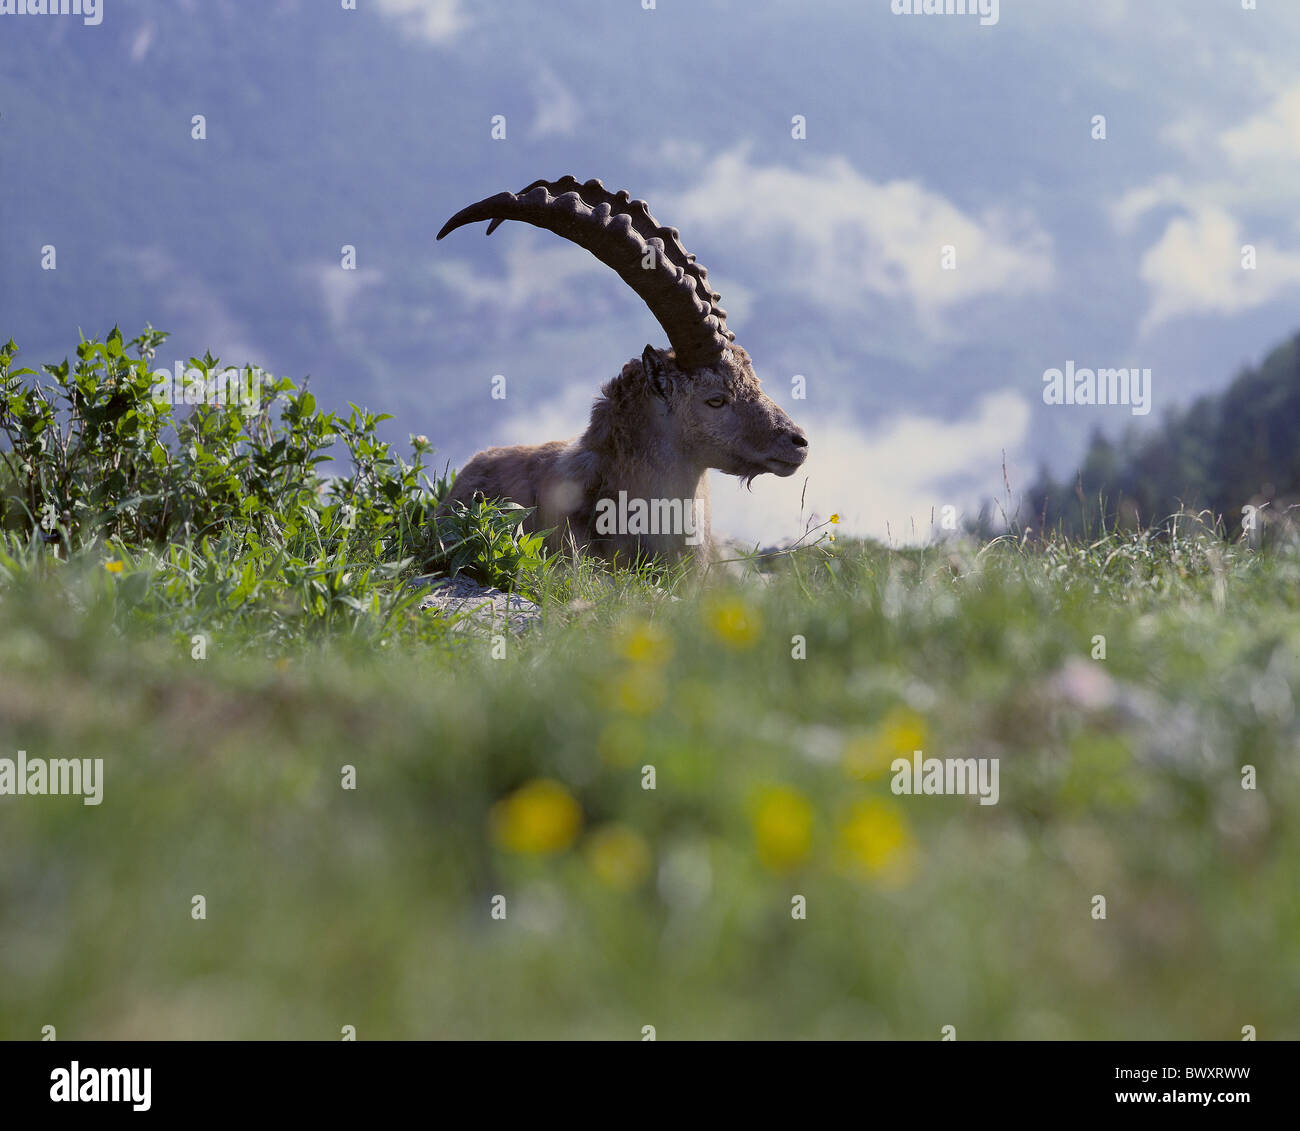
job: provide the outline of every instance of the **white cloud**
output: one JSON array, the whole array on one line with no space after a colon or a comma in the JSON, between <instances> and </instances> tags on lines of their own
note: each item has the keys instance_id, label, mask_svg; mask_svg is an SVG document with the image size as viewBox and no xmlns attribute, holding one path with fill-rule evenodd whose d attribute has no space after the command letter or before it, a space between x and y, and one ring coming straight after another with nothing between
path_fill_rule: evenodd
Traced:
<instances>
[{"instance_id":1,"label":"white cloud","mask_svg":"<svg viewBox=\"0 0 1300 1131\"><path fill-rule=\"evenodd\" d=\"M757 299L800 291L808 300L858 320L882 295L911 309L920 327L935 341L959 336L945 323L950 312L962 303L988 295L1032 293L1051 285L1053 277L1048 238L1036 225L992 212L975 219L913 181L878 183L860 176L843 157L824 160L808 171L751 164L742 148L706 162L694 186L683 192L654 194L657 218L682 228L687 247L697 252L702 233L725 245L739 282L714 278L733 323L741 324ZM560 312L577 317L592 310L592 295L605 296L621 284L591 254L513 224L502 244L503 273L493 275L465 259L437 261L434 274L464 302L490 304L510 313L532 316ZM941 269L941 249L950 243L956 250L957 270ZM560 131L563 115L556 111L546 129Z\"/></svg>"},{"instance_id":2,"label":"white cloud","mask_svg":"<svg viewBox=\"0 0 1300 1131\"><path fill-rule=\"evenodd\" d=\"M1022 395L1004 389L981 398L970 417L956 420L905 413L869 434L852 422L796 410L793 414L810 438L810 456L800 473L788 479L760 476L750 492L731 478L713 472L712 501L714 532L768 545L801 534L800 499L807 481L804 517L815 512L821 521L838 512L840 533L904 542L929 540L944 504L959 507L960 520L974 516L981 501L1000 493L1002 452L1023 442L1032 410Z\"/></svg>"},{"instance_id":3,"label":"white cloud","mask_svg":"<svg viewBox=\"0 0 1300 1131\"><path fill-rule=\"evenodd\" d=\"M1131 232L1142 218L1159 208L1176 208L1181 214L1169 220L1159 240L1142 255L1141 276L1150 288L1151 303L1140 325L1143 332L1180 316L1199 314L1231 314L1262 306L1276 299L1300 281L1300 250L1289 250L1257 235L1259 217L1281 217L1293 223L1295 198L1300 195L1300 81L1283 90L1267 104L1233 126L1215 131L1198 111L1165 127L1163 140L1186 155L1194 167L1188 174L1166 174L1123 194L1110 207L1111 218L1121 232ZM1241 247L1247 243L1256 246L1258 269L1246 272L1241 266ZM1256 223L1244 225L1235 216L1252 217Z\"/></svg>"},{"instance_id":4,"label":"white cloud","mask_svg":"<svg viewBox=\"0 0 1300 1131\"><path fill-rule=\"evenodd\" d=\"M805 169L751 163L744 147L714 157L692 189L665 197L664 214L686 233L688 248L697 231L713 231L740 255L750 248L751 259L761 262L770 289L806 290L808 299L853 313L880 296L909 302L922 328L937 338L950 334L944 316L959 304L988 295L1013 295L1040 291L1053 283L1050 239L1031 219L992 209L973 217L915 181L877 182L861 175L845 158L837 156L813 162ZM956 247L956 270L943 270L940 250L947 244Z\"/></svg>"},{"instance_id":5,"label":"white cloud","mask_svg":"<svg viewBox=\"0 0 1300 1131\"><path fill-rule=\"evenodd\" d=\"M796 405L792 413L810 437L810 457L801 472L787 479L761 475L749 491L733 477L710 473L714 533L766 545L801 535L800 504L807 480L804 519L815 512L823 521L836 512L841 518L839 533L905 542L929 540L942 505L958 505L962 519L974 516L981 501L1000 493L1002 453L1019 445L1026 435L1032 407L1018 392L1004 390L982 397L971 416L955 420L905 413L870 433L841 418L811 414ZM587 425L594 393L590 388L572 386L543 406L514 411L493 434L496 444L535 443L578 436Z\"/></svg>"},{"instance_id":6,"label":"white cloud","mask_svg":"<svg viewBox=\"0 0 1300 1131\"><path fill-rule=\"evenodd\" d=\"M591 300L577 284L598 279L610 291L623 285L614 273L584 249L562 241L550 233L539 233L522 224L509 224L491 238L501 242L504 272L500 275L482 273L466 259L438 260L432 265L435 276L465 304L488 304L510 314L526 312L542 317L558 312L579 313L590 309ZM475 225L456 233L462 239L481 238L482 226Z\"/></svg>"},{"instance_id":7,"label":"white cloud","mask_svg":"<svg viewBox=\"0 0 1300 1131\"><path fill-rule=\"evenodd\" d=\"M1143 255L1140 274L1151 290L1151 305L1142 321L1142 332L1171 319L1190 314L1230 314L1264 305L1300 282L1300 254L1286 252L1270 241L1255 241L1257 269L1243 271L1241 246L1252 241L1244 237L1238 221L1221 208L1207 206L1195 209L1190 217L1176 217L1169 222L1161 239Z\"/></svg>"},{"instance_id":8,"label":"white cloud","mask_svg":"<svg viewBox=\"0 0 1300 1131\"><path fill-rule=\"evenodd\" d=\"M504 445L521 444L534 444L561 439L566 440L581 434L587 427L593 402L599 393L591 388L578 385L569 385L560 394L541 405L513 412L502 424L499 437L492 442Z\"/></svg>"},{"instance_id":9,"label":"white cloud","mask_svg":"<svg viewBox=\"0 0 1300 1131\"><path fill-rule=\"evenodd\" d=\"M167 250L157 246L121 248L122 258L132 266L136 277L155 288L159 308L167 320L161 324L176 326L176 331L161 348L158 362L165 365L168 360L203 354L206 349L229 365L257 365L274 372L274 361L271 352L252 339L246 326L232 314L216 289L177 262Z\"/></svg>"},{"instance_id":10,"label":"white cloud","mask_svg":"<svg viewBox=\"0 0 1300 1131\"><path fill-rule=\"evenodd\" d=\"M130 48L130 59L133 64L137 64L143 61L149 53L156 38L156 25L151 21L145 21L136 32Z\"/></svg>"},{"instance_id":11,"label":"white cloud","mask_svg":"<svg viewBox=\"0 0 1300 1131\"><path fill-rule=\"evenodd\" d=\"M553 136L570 137L576 133L581 114L580 102L549 68L540 72L533 84L533 94L536 106L535 118L530 131L530 137L536 139Z\"/></svg>"},{"instance_id":12,"label":"white cloud","mask_svg":"<svg viewBox=\"0 0 1300 1131\"><path fill-rule=\"evenodd\" d=\"M1219 144L1236 167L1245 168L1251 166L1285 164L1293 170L1300 170L1300 82L1281 93L1267 108L1220 135Z\"/></svg>"},{"instance_id":13,"label":"white cloud","mask_svg":"<svg viewBox=\"0 0 1300 1131\"><path fill-rule=\"evenodd\" d=\"M462 9L461 0L375 0L380 12L397 21L403 33L410 38L418 38L434 44L445 44L456 38L469 22Z\"/></svg>"},{"instance_id":14,"label":"white cloud","mask_svg":"<svg viewBox=\"0 0 1300 1131\"><path fill-rule=\"evenodd\" d=\"M350 316L352 307L363 291L382 282L385 274L374 268L360 268L353 270L344 270L336 262L305 267L302 273L307 280L315 284L319 291L328 316L331 330L337 335L348 328L352 320Z\"/></svg>"},{"instance_id":15,"label":"white cloud","mask_svg":"<svg viewBox=\"0 0 1300 1131\"><path fill-rule=\"evenodd\" d=\"M1248 208L1291 217L1300 188L1300 82L1294 83L1235 125L1215 128L1204 112L1195 110L1168 124L1161 132L1162 141L1185 156L1191 165L1186 173L1167 173L1125 192L1110 207L1111 217L1121 231L1130 231L1144 215L1160 207L1173 206L1191 212L1209 205L1240 211Z\"/></svg>"}]
</instances>

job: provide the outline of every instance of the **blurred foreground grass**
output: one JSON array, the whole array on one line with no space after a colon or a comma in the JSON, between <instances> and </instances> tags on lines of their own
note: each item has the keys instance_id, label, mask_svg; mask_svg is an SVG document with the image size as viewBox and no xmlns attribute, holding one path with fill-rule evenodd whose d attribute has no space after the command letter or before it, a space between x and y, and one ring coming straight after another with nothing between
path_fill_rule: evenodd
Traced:
<instances>
[{"instance_id":1,"label":"blurred foreground grass","mask_svg":"<svg viewBox=\"0 0 1300 1131\"><path fill-rule=\"evenodd\" d=\"M994 544L901 551L838 542L830 563L794 556L767 577L688 588L672 603L631 584L552 587L542 628L507 644L449 634L407 606L403 630L379 643L339 631L292 647L257 632L253 617L214 630L204 660L191 659L190 624L131 615L151 577L106 571L102 545L50 570L12 569L0 598L0 756L104 758L103 804L67 797L0 797L0 1038L125 1038L320 1038L467 1038L641 1038L643 1025L671 1038L935 1038L950 1024L961 1038L1187 1039L1300 1038L1300 559L1292 545L1257 553L1203 535L1178 541L1117 534L1091 546ZM892 794L888 763L917 749L929 756L1000 758L1000 801ZM190 917L196 894L206 897L206 920ZM1244 765L1254 766L1258 789L1242 789ZM791 918L793 897L806 898L807 919ZM1107 918L1092 918L1094 895L1106 896Z\"/></svg>"}]
</instances>

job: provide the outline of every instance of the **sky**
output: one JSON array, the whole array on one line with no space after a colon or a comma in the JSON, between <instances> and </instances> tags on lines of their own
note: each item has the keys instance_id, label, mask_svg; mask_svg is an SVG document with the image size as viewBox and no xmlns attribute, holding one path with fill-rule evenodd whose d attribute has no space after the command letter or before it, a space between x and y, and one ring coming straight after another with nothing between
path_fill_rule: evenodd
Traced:
<instances>
[{"instance_id":1,"label":"sky","mask_svg":"<svg viewBox=\"0 0 1300 1131\"><path fill-rule=\"evenodd\" d=\"M161 361L204 353L310 381L321 405L390 412L389 438L423 433L454 467L484 446L565 438L581 432L598 386L664 334L634 294L587 252L528 225L505 224L488 240L475 225L434 241L443 220L472 200L568 173L631 191L702 260L767 391L808 433L811 457L796 478L759 477L750 490L714 474L714 528L764 545L797 535L808 515L840 514L844 531L899 541L925 539L945 506L968 518L988 499L1028 488L1041 466L1070 477L1093 431L1153 430L1167 410L1218 388L1296 329L1300 279L1300 4L1233 0L1004 0L987 14L912 14L904 0L548 0L101 0L96 16L12 14L0 3L0 338L15 337L29 362L60 360L84 334L155 326L173 332ZM1044 404L1044 373L1068 367L1150 369L1150 412L1131 405Z\"/></svg>"}]
</instances>

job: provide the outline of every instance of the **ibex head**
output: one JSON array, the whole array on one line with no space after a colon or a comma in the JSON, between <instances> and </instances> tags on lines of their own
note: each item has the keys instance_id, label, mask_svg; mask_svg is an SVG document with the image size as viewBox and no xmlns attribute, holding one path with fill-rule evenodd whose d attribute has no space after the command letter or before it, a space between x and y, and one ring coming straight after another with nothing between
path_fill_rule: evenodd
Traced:
<instances>
[{"instance_id":1,"label":"ibex head","mask_svg":"<svg viewBox=\"0 0 1300 1131\"><path fill-rule=\"evenodd\" d=\"M682 454L701 467L708 467L749 480L768 471L782 477L792 475L806 459L808 447L805 435L776 403L762 391L746 350L731 343L713 364L684 371L676 361L675 351L660 351L647 344L641 362L646 381L654 393L664 401L669 415L675 418L674 434Z\"/></svg>"},{"instance_id":2,"label":"ibex head","mask_svg":"<svg viewBox=\"0 0 1300 1131\"><path fill-rule=\"evenodd\" d=\"M645 302L666 332L673 349L665 351L646 346L641 362L644 378L653 394L661 398L671 422L670 432L680 458L749 479L766 472L789 477L804 462L809 448L804 434L761 389L746 351L733 343L735 336L726 326L726 311L718 305L721 296L709 287L707 269L682 247L677 229L658 226L643 200L632 200L626 190L610 194L596 178L582 183L569 175L554 182L537 180L518 193L502 192L460 210L438 232L438 240L465 224L488 219L488 235L509 218L550 230L584 247L617 272Z\"/></svg>"}]
</instances>

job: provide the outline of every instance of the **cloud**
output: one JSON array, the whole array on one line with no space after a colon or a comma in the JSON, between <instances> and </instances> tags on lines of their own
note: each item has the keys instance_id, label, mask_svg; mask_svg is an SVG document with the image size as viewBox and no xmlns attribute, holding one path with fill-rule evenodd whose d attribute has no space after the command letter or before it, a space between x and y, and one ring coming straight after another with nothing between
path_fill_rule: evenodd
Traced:
<instances>
[{"instance_id":1,"label":"cloud","mask_svg":"<svg viewBox=\"0 0 1300 1131\"><path fill-rule=\"evenodd\" d=\"M464 259L434 261L433 273L464 305L485 304L509 314L529 313L538 320L561 313L567 316L581 316L591 311L591 293L601 294L623 285L609 269L583 249L563 242L550 233L538 233L521 224L512 224L492 238L500 244L504 272L490 275ZM477 224L457 234L468 240L483 230ZM607 291L575 285L598 279Z\"/></svg>"},{"instance_id":2,"label":"cloud","mask_svg":"<svg viewBox=\"0 0 1300 1131\"><path fill-rule=\"evenodd\" d=\"M1261 218L1274 217L1294 223L1294 201L1300 194L1300 85L1297 81L1236 124L1215 131L1202 113L1193 112L1162 130L1163 140L1186 156L1192 168L1188 173L1168 173L1127 191L1110 205L1110 215L1119 232L1132 233L1139 221L1157 209L1174 208L1179 214L1167 221L1162 235L1142 256L1140 275L1150 288L1151 302L1140 326L1143 332L1178 317L1199 314L1232 314L1269 304L1300 281L1300 249L1290 250L1256 235ZM1256 246L1258 269L1246 272L1240 265L1243 244ZM1250 217L1245 226L1237 217Z\"/></svg>"},{"instance_id":3,"label":"cloud","mask_svg":"<svg viewBox=\"0 0 1300 1131\"><path fill-rule=\"evenodd\" d=\"M251 338L245 325L231 313L217 290L177 262L167 250L157 246L140 247L124 248L119 254L132 266L135 276L153 289L160 309L166 320L163 325L174 325L177 330L160 349L159 364L167 364L167 360L202 354L206 349L229 365L257 365L274 372L272 353ZM189 347L181 344L186 337L190 339Z\"/></svg>"},{"instance_id":4,"label":"cloud","mask_svg":"<svg viewBox=\"0 0 1300 1131\"><path fill-rule=\"evenodd\" d=\"M798 408L792 413L810 437L810 458L798 474L788 479L760 476L749 492L730 478L714 472L711 488L714 532L768 545L801 533L800 500L807 480L804 517L815 513L821 521L836 513L840 515L839 533L905 542L929 540L944 505L957 506L960 522L975 515L982 500L1000 493L1002 452L1021 444L1026 434L1032 408L1022 395L1008 389L985 395L974 407L974 415L959 420L904 413L871 432L839 417L819 416Z\"/></svg>"},{"instance_id":5,"label":"cloud","mask_svg":"<svg viewBox=\"0 0 1300 1131\"><path fill-rule=\"evenodd\" d=\"M384 281L384 273L374 268L360 268L353 270L344 270L337 262L305 266L301 272L302 277L318 289L329 320L331 331L337 335L348 329L352 321L351 313L363 291Z\"/></svg>"},{"instance_id":6,"label":"cloud","mask_svg":"<svg viewBox=\"0 0 1300 1131\"><path fill-rule=\"evenodd\" d=\"M143 61L149 53L155 41L157 28L153 21L145 21L136 32L130 48L130 59L133 64L137 64Z\"/></svg>"},{"instance_id":7,"label":"cloud","mask_svg":"<svg viewBox=\"0 0 1300 1131\"><path fill-rule=\"evenodd\" d=\"M554 136L571 137L576 133L581 115L581 106L577 99L548 67L539 73L533 84L533 94L536 106L536 115L530 131L530 138L537 139Z\"/></svg>"},{"instance_id":8,"label":"cloud","mask_svg":"<svg viewBox=\"0 0 1300 1131\"><path fill-rule=\"evenodd\" d=\"M512 412L502 423L499 440L493 441L502 445L523 444L535 444L560 439L568 439L580 435L587 427L593 402L599 391L586 386L569 385L559 394L539 406Z\"/></svg>"},{"instance_id":9,"label":"cloud","mask_svg":"<svg viewBox=\"0 0 1300 1131\"><path fill-rule=\"evenodd\" d=\"M1190 217L1176 217L1169 222L1161 239L1142 256L1140 276L1150 289L1151 304L1141 324L1142 333L1170 319L1191 314L1232 314L1267 304L1300 282L1300 254L1286 252L1269 240L1256 243L1257 267L1253 270L1242 270L1242 245L1251 241L1243 237L1239 222L1221 208L1207 206L1195 209Z\"/></svg>"},{"instance_id":10,"label":"cloud","mask_svg":"<svg viewBox=\"0 0 1300 1131\"><path fill-rule=\"evenodd\" d=\"M1160 208L1174 207L1190 214L1210 206L1240 212L1249 209L1291 220L1300 190L1300 82L1295 82L1276 95L1269 103L1231 126L1215 126L1204 111L1195 110L1169 123L1160 131L1162 141L1187 159L1187 171L1165 173L1122 194L1108 206L1112 220L1120 232L1131 232L1143 217Z\"/></svg>"},{"instance_id":11,"label":"cloud","mask_svg":"<svg viewBox=\"0 0 1300 1131\"><path fill-rule=\"evenodd\" d=\"M686 191L653 194L656 214L683 229L688 249L699 252L698 237L708 232L727 247L738 281L716 279L730 316L737 325L764 299L796 294L817 307L859 323L864 309L880 308L882 296L911 309L918 324L936 341L958 337L946 316L963 303L989 295L1033 293L1051 285L1053 277L1048 238L1035 225L992 212L974 218L912 181L875 182L859 175L844 158L823 159L806 172L780 166L757 166L741 148L712 159ZM504 268L496 274L467 259L440 260L433 272L463 304L486 304L534 325L545 317L590 318L617 304L618 281L595 258L550 236L512 225L510 233L495 236ZM571 118L558 108L569 95L557 93L543 104L550 106L545 129L559 132ZM949 243L956 248L957 270L943 270L940 250Z\"/></svg>"},{"instance_id":12,"label":"cloud","mask_svg":"<svg viewBox=\"0 0 1300 1131\"><path fill-rule=\"evenodd\" d=\"M397 22L403 34L409 38L421 39L434 44L445 44L455 39L469 22L462 9L461 0L376 0L376 5L381 13Z\"/></svg>"},{"instance_id":13,"label":"cloud","mask_svg":"<svg viewBox=\"0 0 1300 1131\"><path fill-rule=\"evenodd\" d=\"M683 230L724 233L730 248L751 249L760 260L769 290L802 291L808 300L853 314L878 297L902 300L911 306L922 328L938 338L952 333L943 317L955 307L982 296L1034 293L1052 285L1051 240L1033 220L992 209L973 217L915 181L876 182L862 175L841 155L811 162L806 169L751 163L745 146L715 157L692 188L666 198L664 212ZM948 244L956 249L956 270L943 270L940 250Z\"/></svg>"},{"instance_id":14,"label":"cloud","mask_svg":"<svg viewBox=\"0 0 1300 1131\"><path fill-rule=\"evenodd\" d=\"M1000 492L1002 452L1023 442L1032 412L1029 402L1016 391L1002 390L981 398L970 416L956 420L907 413L870 432L840 417L813 414L796 405L791 413L811 438L810 459L798 474L786 480L763 474L748 491L736 479L712 471L710 483L714 534L767 545L801 534L800 504L807 480L804 519L815 512L822 521L837 512L841 518L839 533L905 542L928 540L943 505L958 506L961 519L974 516L982 501ZM571 438L585 430L593 398L591 388L571 386L545 404L512 412L492 438L503 445Z\"/></svg>"},{"instance_id":15,"label":"cloud","mask_svg":"<svg viewBox=\"0 0 1300 1131\"><path fill-rule=\"evenodd\" d=\"M1222 133L1218 139L1220 146L1236 168L1283 165L1295 172L1300 171L1300 82L1277 96L1271 104L1239 125Z\"/></svg>"}]
</instances>

